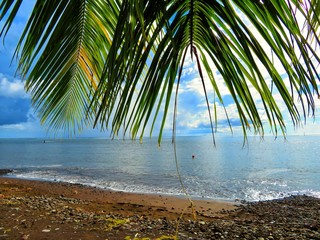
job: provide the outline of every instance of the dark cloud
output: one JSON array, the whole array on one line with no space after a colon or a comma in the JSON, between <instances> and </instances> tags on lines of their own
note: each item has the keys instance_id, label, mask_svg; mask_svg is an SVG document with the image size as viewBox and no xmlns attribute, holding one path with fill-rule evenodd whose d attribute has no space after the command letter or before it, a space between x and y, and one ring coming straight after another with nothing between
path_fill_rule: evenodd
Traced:
<instances>
[{"instance_id":1,"label":"dark cloud","mask_svg":"<svg viewBox=\"0 0 320 240\"><path fill-rule=\"evenodd\" d=\"M0 95L0 125L19 124L17 123L27 122L28 118L28 114L30 107L30 100L28 99L17 99L6 97L1 97Z\"/></svg>"}]
</instances>

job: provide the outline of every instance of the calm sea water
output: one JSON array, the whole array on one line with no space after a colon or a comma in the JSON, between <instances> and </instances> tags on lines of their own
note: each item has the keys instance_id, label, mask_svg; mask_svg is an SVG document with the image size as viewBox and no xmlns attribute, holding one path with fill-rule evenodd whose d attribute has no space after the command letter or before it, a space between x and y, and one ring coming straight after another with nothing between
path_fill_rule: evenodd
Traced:
<instances>
[{"instance_id":1,"label":"calm sea water","mask_svg":"<svg viewBox=\"0 0 320 240\"><path fill-rule=\"evenodd\" d=\"M267 137L262 141L258 138L251 137L247 146L242 148L243 139L234 137L218 138L216 148L209 137L183 137L177 138L177 152L180 170L183 182L189 194L195 198L226 200L232 201L236 199L252 201L273 199L294 194L305 194L320 197L320 137L312 136L291 136L286 140ZM15 170L8 176L21 178L78 183L108 189L132 192L177 195L183 194L177 175L173 147L169 139L164 139L159 148L156 139L145 139L143 143L119 140L92 139L58 140L47 140L44 144L42 139L0 139L0 168L7 168Z\"/></svg>"}]
</instances>

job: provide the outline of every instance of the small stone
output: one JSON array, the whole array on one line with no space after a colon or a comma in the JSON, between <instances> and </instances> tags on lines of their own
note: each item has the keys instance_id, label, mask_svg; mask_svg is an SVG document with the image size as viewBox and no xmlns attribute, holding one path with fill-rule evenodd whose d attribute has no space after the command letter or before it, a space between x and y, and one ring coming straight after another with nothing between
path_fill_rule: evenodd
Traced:
<instances>
[{"instance_id":1,"label":"small stone","mask_svg":"<svg viewBox=\"0 0 320 240\"><path fill-rule=\"evenodd\" d=\"M23 240L27 240L28 239L30 235L28 234L24 235L20 238Z\"/></svg>"},{"instance_id":2,"label":"small stone","mask_svg":"<svg viewBox=\"0 0 320 240\"><path fill-rule=\"evenodd\" d=\"M51 231L50 229L43 229L42 232L47 233Z\"/></svg>"}]
</instances>

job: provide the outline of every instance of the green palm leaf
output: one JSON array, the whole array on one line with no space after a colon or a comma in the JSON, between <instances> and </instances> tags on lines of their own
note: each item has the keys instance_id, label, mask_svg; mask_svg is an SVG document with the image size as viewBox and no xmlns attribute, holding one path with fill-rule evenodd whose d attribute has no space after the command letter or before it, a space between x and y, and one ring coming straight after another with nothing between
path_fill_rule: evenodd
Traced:
<instances>
[{"instance_id":1,"label":"green palm leaf","mask_svg":"<svg viewBox=\"0 0 320 240\"><path fill-rule=\"evenodd\" d=\"M28 74L26 89L31 93L34 106L41 117L41 121L53 130L64 129L71 134L77 130L81 130L83 126L92 123L95 115L94 110L88 108L94 92L99 82L105 58L110 47L118 12L117 2L101 1L62 1L37 1L33 11L20 40L16 52L19 58L19 70L24 76Z\"/></svg>"},{"instance_id":2,"label":"green palm leaf","mask_svg":"<svg viewBox=\"0 0 320 240\"><path fill-rule=\"evenodd\" d=\"M31 93L34 104L44 122L54 129L64 128L69 130L80 129L87 124L111 129L115 135L123 128L125 132L130 132L133 138L144 135L145 130L151 125L151 131L155 126L158 118L163 118L159 128L159 142L174 94L178 94L186 53L189 51L197 66L204 91L209 112L208 118L213 130L218 120L215 105L208 94L211 88L214 92L217 100L224 104L220 87L215 76L215 71L221 75L236 105L244 133L251 126L256 133L264 134L265 123L261 115L257 100L261 102L268 122L275 134L279 131L285 133L285 121L273 94L279 94L285 104L294 124L300 124L301 118L315 112L314 93L319 96L318 83L319 79L318 66L320 62L319 53L319 0L300 1L296 0L286 1L235 0L207 1L202 0L142 1L125 0L121 1L55 1L37 1L34 10L18 45L17 52L20 58L19 70L28 77L27 88ZM21 1L13 1L3 0L0 6L2 20L9 13L2 31L3 36L10 27ZM296 97L300 99L303 108L301 112L295 102ZM283 78L284 74L288 76L288 83ZM253 98L256 92L260 99ZM304 19L304 23L297 19Z\"/></svg>"}]
</instances>

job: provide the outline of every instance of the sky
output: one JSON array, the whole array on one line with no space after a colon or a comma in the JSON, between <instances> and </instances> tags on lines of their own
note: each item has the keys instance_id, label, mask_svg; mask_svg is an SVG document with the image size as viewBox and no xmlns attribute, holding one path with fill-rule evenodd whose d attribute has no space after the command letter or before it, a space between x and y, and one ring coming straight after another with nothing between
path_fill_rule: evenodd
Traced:
<instances>
[{"instance_id":1,"label":"sky","mask_svg":"<svg viewBox=\"0 0 320 240\"><path fill-rule=\"evenodd\" d=\"M40 123L36 113L32 107L30 95L25 92L24 86L25 80L21 78L16 71L17 65L15 59L12 59L15 49L15 47L33 6L32 1L23 1L23 5L19 13L5 39L1 39L0 46L0 138L47 138L52 137ZM179 91L177 130L177 135L195 135L210 134L211 130L202 84L198 74L196 66L188 55L183 72L183 76ZM288 135L293 134L320 134L320 120L319 115L320 99L316 103L317 107L316 118L307 118L307 124L303 124L300 128L295 129L292 124L279 95L275 94L275 98L284 114L288 131ZM232 123L234 135L241 135L242 132L236 107L220 75L216 72L215 78L217 79L226 108L229 117ZM216 102L218 111L218 134L231 136L231 134L223 108L220 104ZM110 137L110 132L101 132L100 130L88 128L82 132L77 134L76 137ZM165 135L170 135L172 130L172 121L173 105L169 111L165 129ZM263 116L262 103L256 97L257 105ZM209 89L210 103L213 108L213 91ZM205 80L208 86L209 80L205 76ZM265 135L272 134L267 129ZM4 23L0 22L0 29Z\"/></svg>"}]
</instances>

